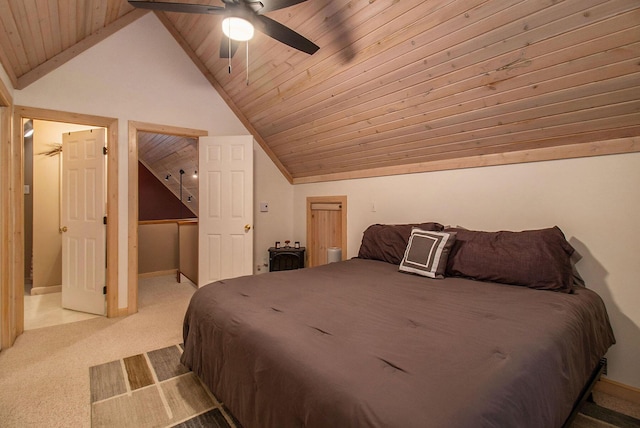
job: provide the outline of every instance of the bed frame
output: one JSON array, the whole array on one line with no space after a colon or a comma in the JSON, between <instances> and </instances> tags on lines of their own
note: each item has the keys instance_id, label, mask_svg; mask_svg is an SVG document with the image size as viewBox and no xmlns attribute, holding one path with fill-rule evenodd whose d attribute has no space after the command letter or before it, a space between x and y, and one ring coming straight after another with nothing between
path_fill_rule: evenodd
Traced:
<instances>
[{"instance_id":1,"label":"bed frame","mask_svg":"<svg viewBox=\"0 0 640 428\"><path fill-rule=\"evenodd\" d=\"M599 361L576 401L569 416L563 425L563 428L569 428L573 422L584 402L588 400L593 402L592 395L592 391L595 385L605 371L607 366L607 360L603 356Z\"/></svg>"}]
</instances>

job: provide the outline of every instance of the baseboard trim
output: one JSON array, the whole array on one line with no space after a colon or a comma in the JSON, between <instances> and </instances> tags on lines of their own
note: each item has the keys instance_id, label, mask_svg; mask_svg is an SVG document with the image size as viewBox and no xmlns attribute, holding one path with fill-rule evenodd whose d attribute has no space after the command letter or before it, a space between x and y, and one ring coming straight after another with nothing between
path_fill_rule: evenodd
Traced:
<instances>
[{"instance_id":1,"label":"baseboard trim","mask_svg":"<svg viewBox=\"0 0 640 428\"><path fill-rule=\"evenodd\" d=\"M177 275L178 269L168 269L170 270L157 271L153 272L139 273L138 276L140 278L145 278L161 276L170 275Z\"/></svg>"},{"instance_id":2,"label":"baseboard trim","mask_svg":"<svg viewBox=\"0 0 640 428\"><path fill-rule=\"evenodd\" d=\"M54 293L61 292L62 285L58 285L57 286L35 287L31 289L30 293L32 296L36 295L40 295Z\"/></svg>"},{"instance_id":3,"label":"baseboard trim","mask_svg":"<svg viewBox=\"0 0 640 428\"><path fill-rule=\"evenodd\" d=\"M595 391L600 391L618 398L640 405L640 389L615 381L609 379L603 376L596 384L594 388Z\"/></svg>"},{"instance_id":4,"label":"baseboard trim","mask_svg":"<svg viewBox=\"0 0 640 428\"><path fill-rule=\"evenodd\" d=\"M129 312L128 307L124 307L126 308L118 308L117 312L116 317L121 317L130 315Z\"/></svg>"}]
</instances>

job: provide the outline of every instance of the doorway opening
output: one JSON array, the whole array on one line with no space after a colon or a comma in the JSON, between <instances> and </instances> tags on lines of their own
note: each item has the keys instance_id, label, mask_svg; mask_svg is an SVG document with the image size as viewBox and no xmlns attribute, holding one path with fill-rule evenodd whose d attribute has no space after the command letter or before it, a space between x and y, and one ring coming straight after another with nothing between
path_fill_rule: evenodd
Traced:
<instances>
[{"instance_id":1,"label":"doorway opening","mask_svg":"<svg viewBox=\"0 0 640 428\"><path fill-rule=\"evenodd\" d=\"M114 118L19 106L15 106L13 113L13 136L11 140L11 148L13 155L9 158L2 158L3 169L11 173L10 181L14 184L9 190L7 199L11 204L10 216L16 220L6 233L11 245L11 250L8 255L8 262L12 268L9 273L11 301L2 306L2 318L8 322L3 323L2 345L11 346L15 340L24 330L24 241L23 237L24 225L24 178L23 123L24 119L36 119L106 128L110 149L107 154L107 218L118 219L118 157L118 120ZM106 225L107 266L106 271L106 295L107 317L115 317L121 315L118 306L118 247L117 243L118 233L117 220Z\"/></svg>"},{"instance_id":2,"label":"doorway opening","mask_svg":"<svg viewBox=\"0 0 640 428\"><path fill-rule=\"evenodd\" d=\"M134 314L138 309L139 250L139 168L140 158L139 153L140 143L146 133L194 139L208 135L208 131L131 121L129 121L129 144L128 173L129 179L128 198L129 202L128 209L128 267L127 272L128 294L127 298L128 304L128 314ZM183 170L185 175L190 172L181 167L178 171L178 178L181 175L179 171ZM183 188L183 198L187 197ZM172 173L167 171L164 176Z\"/></svg>"},{"instance_id":3,"label":"doorway opening","mask_svg":"<svg viewBox=\"0 0 640 428\"><path fill-rule=\"evenodd\" d=\"M107 145L105 128L28 118L23 120L24 140L24 324L25 330L79 321L105 315L105 306L102 288L105 284L105 262L106 246L103 220L106 204L106 157L101 150ZM85 193L79 187L86 181L84 177L79 177L80 181L63 186L63 171L79 163L72 158L73 153L68 153L68 162L64 161L63 151L85 144L93 145L97 144L90 156L90 167L84 171L91 174L92 179ZM67 207L86 208L88 202L90 211L98 217L84 223L88 224L94 235L80 241L76 238L86 238L77 232L83 227L76 220L69 222ZM79 295L74 298L70 283L73 278L78 278L77 285L85 289L92 287L98 290L88 298L97 300L91 309L84 301L85 296ZM85 253L78 254L69 251L75 243L99 245L90 260L84 260ZM70 257L82 256L82 262L70 263ZM87 141L78 142L79 135L84 135ZM74 275L74 273L92 273L95 275ZM79 175L70 170L71 174L67 178ZM100 201L94 198L100 194ZM68 286L63 290L63 283ZM88 195L92 201L86 200Z\"/></svg>"},{"instance_id":4,"label":"doorway opening","mask_svg":"<svg viewBox=\"0 0 640 428\"><path fill-rule=\"evenodd\" d=\"M138 210L138 273L140 278L168 275L174 275L179 282L190 281L193 285L197 284L197 272L198 242L197 238L199 202L198 151L198 138L138 131L138 193L139 197Z\"/></svg>"}]
</instances>

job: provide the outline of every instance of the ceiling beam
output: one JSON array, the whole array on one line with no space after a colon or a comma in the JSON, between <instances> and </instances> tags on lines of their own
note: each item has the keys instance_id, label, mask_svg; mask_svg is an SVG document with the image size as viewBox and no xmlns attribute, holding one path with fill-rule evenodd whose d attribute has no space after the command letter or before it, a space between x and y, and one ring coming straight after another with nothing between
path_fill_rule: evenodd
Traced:
<instances>
[{"instance_id":1,"label":"ceiling beam","mask_svg":"<svg viewBox=\"0 0 640 428\"><path fill-rule=\"evenodd\" d=\"M514 164L596 156L640 152L640 137L628 137L609 140L574 144L570 144L563 146L482 155L410 164L325 174L295 178L292 184L303 184L332 181L388 176L449 170Z\"/></svg>"}]
</instances>

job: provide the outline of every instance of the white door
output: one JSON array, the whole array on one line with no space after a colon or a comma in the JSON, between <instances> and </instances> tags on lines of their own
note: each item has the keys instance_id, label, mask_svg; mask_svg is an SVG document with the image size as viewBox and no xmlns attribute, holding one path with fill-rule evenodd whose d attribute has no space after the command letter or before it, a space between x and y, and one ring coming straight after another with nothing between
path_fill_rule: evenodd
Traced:
<instances>
[{"instance_id":1,"label":"white door","mask_svg":"<svg viewBox=\"0 0 640 428\"><path fill-rule=\"evenodd\" d=\"M227 136L225 137L199 137L199 144L199 238L198 287L217 280L252 274L253 258L253 136Z\"/></svg>"},{"instance_id":2,"label":"white door","mask_svg":"<svg viewBox=\"0 0 640 428\"><path fill-rule=\"evenodd\" d=\"M106 157L103 151L106 139L104 129L89 130L63 134L62 198L61 211L62 251L62 307L69 309L103 315L105 314L105 295L103 290L106 284L106 228L104 218L106 210L105 161Z\"/></svg>"}]
</instances>

